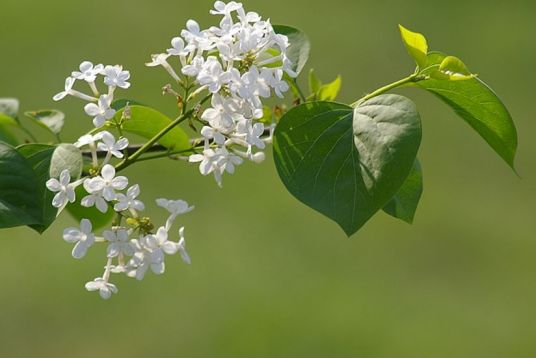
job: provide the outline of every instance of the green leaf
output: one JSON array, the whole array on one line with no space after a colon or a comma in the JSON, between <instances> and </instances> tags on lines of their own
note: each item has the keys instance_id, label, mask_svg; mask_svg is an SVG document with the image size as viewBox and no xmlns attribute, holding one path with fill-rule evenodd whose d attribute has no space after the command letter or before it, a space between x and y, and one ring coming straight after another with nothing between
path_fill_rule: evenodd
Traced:
<instances>
[{"instance_id":1,"label":"green leaf","mask_svg":"<svg viewBox=\"0 0 536 358\"><path fill-rule=\"evenodd\" d=\"M414 83L416 86L431 92L447 104L461 117L494 149L496 153L504 159L513 170L517 144L517 134L515 126L510 114L505 106L491 88L478 78L473 78L462 81L441 80L431 78ZM435 52L429 54L428 61L432 64L440 65L447 56L440 53Z\"/></svg>"},{"instance_id":2,"label":"green leaf","mask_svg":"<svg viewBox=\"0 0 536 358\"><path fill-rule=\"evenodd\" d=\"M114 219L115 213L111 208L104 214L99 211L95 206L91 207L84 207L80 205L80 200L88 194L81 184L75 190L77 200L73 203L69 203L66 207L67 212L78 222L85 218L90 220L92 224L94 230L105 227Z\"/></svg>"},{"instance_id":3,"label":"green leaf","mask_svg":"<svg viewBox=\"0 0 536 358\"><path fill-rule=\"evenodd\" d=\"M56 135L60 133L64 124L64 120L65 116L63 112L56 110L41 110L37 111L33 111L25 112L25 114L28 118L32 119L35 123L49 131L54 135Z\"/></svg>"},{"instance_id":4,"label":"green leaf","mask_svg":"<svg viewBox=\"0 0 536 358\"><path fill-rule=\"evenodd\" d=\"M298 74L302 71L308 59L310 51L310 43L306 35L300 30L290 26L282 25L273 25L273 29L277 34L281 34L287 36L290 44L289 48L287 50L287 57L291 60L292 64L292 69Z\"/></svg>"},{"instance_id":5,"label":"green leaf","mask_svg":"<svg viewBox=\"0 0 536 358\"><path fill-rule=\"evenodd\" d=\"M314 71L315 70L311 68L309 72L309 88L310 92L312 95L316 95L319 91L322 84L320 80Z\"/></svg>"},{"instance_id":6,"label":"green leaf","mask_svg":"<svg viewBox=\"0 0 536 358\"><path fill-rule=\"evenodd\" d=\"M46 182L50 177L50 169L52 157L56 147L54 146L43 144L27 144L17 147L18 152L25 157L32 167L37 183L37 189L40 200L40 224L30 225L33 229L41 233L47 229L52 224L56 217L58 210L52 206L52 200L55 194L46 188Z\"/></svg>"},{"instance_id":7,"label":"green leaf","mask_svg":"<svg viewBox=\"0 0 536 358\"><path fill-rule=\"evenodd\" d=\"M123 122L122 129L125 131L142 136L143 137L149 139L153 137L164 128L172 122L170 118L152 108L138 105L130 105L131 114L131 118ZM175 127L159 140L160 144L166 147L177 151L189 149L191 147L188 136L180 127ZM117 112L115 117L118 122L122 115L124 109Z\"/></svg>"},{"instance_id":8,"label":"green leaf","mask_svg":"<svg viewBox=\"0 0 536 358\"><path fill-rule=\"evenodd\" d=\"M430 71L430 76L435 79L444 80L456 81L461 80L465 80L470 79L476 77L476 75L472 74L467 67L459 58L452 56L446 56L442 61L439 66L438 70Z\"/></svg>"},{"instance_id":9,"label":"green leaf","mask_svg":"<svg viewBox=\"0 0 536 358\"><path fill-rule=\"evenodd\" d=\"M59 177L62 171L68 169L71 177L71 182L79 178L81 174L83 165L83 160L82 155L80 149L73 145L64 143L57 146L54 151L52 155L50 167L50 176L55 178Z\"/></svg>"},{"instance_id":10,"label":"green leaf","mask_svg":"<svg viewBox=\"0 0 536 358\"><path fill-rule=\"evenodd\" d=\"M404 97L396 95L382 95L366 101L354 109L346 105L330 102L308 102L294 108L285 114L276 128L274 139L274 158L277 170L287 189L298 199L307 205L337 222L348 236L354 233L395 195L406 179L413 165L420 142L421 136L420 118L413 102Z\"/></svg>"},{"instance_id":11,"label":"green leaf","mask_svg":"<svg viewBox=\"0 0 536 358\"><path fill-rule=\"evenodd\" d=\"M111 108L116 110L117 111L121 110L122 109L127 106L127 104L131 106L136 105L143 105L143 104L137 101L128 99L120 99L113 101L113 103L111 104Z\"/></svg>"},{"instance_id":12,"label":"green leaf","mask_svg":"<svg viewBox=\"0 0 536 358\"><path fill-rule=\"evenodd\" d=\"M12 118L16 120L18 116L19 106L19 102L17 99L13 98L0 98L0 113Z\"/></svg>"},{"instance_id":13,"label":"green leaf","mask_svg":"<svg viewBox=\"0 0 536 358\"><path fill-rule=\"evenodd\" d=\"M318 93L318 100L321 101L334 101L337 97L339 93L341 86L342 79L341 76L337 76L335 80L328 84L321 86Z\"/></svg>"},{"instance_id":14,"label":"green leaf","mask_svg":"<svg viewBox=\"0 0 536 358\"><path fill-rule=\"evenodd\" d=\"M399 25L399 28L403 42L407 50L410 55L415 61L417 65L420 69L424 69L427 64L427 57L428 47L426 39L422 34L410 31L401 25Z\"/></svg>"},{"instance_id":15,"label":"green leaf","mask_svg":"<svg viewBox=\"0 0 536 358\"><path fill-rule=\"evenodd\" d=\"M423 189L423 181L422 170L419 161L415 160L413 167L403 184L395 195L383 208L384 212L394 217L411 224L413 221Z\"/></svg>"},{"instance_id":16,"label":"green leaf","mask_svg":"<svg viewBox=\"0 0 536 358\"><path fill-rule=\"evenodd\" d=\"M6 143L14 146L18 144L18 142L17 138L16 138L8 127L11 125L18 125L18 122L17 122L13 119L4 115L0 114L0 142L4 142Z\"/></svg>"},{"instance_id":17,"label":"green leaf","mask_svg":"<svg viewBox=\"0 0 536 358\"><path fill-rule=\"evenodd\" d=\"M6 228L25 225L36 225L41 223L41 203L40 189L31 165L16 149L7 144L0 142L0 228Z\"/></svg>"}]
</instances>

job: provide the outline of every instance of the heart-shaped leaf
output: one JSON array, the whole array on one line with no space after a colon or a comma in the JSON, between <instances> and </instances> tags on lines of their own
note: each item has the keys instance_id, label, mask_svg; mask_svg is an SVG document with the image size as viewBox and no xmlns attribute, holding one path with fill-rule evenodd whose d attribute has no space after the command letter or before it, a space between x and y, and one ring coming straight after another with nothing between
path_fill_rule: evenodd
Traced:
<instances>
[{"instance_id":1,"label":"heart-shaped leaf","mask_svg":"<svg viewBox=\"0 0 536 358\"><path fill-rule=\"evenodd\" d=\"M6 228L24 225L33 225L41 223L41 207L42 205L39 186L30 163L14 148L4 143L0 142L0 228Z\"/></svg>"},{"instance_id":2,"label":"heart-shaped leaf","mask_svg":"<svg viewBox=\"0 0 536 358\"><path fill-rule=\"evenodd\" d=\"M348 236L354 233L393 197L406 179L413 165L420 142L421 136L420 118L414 104L407 98L396 95L382 95L364 102L355 109L346 105L330 102L315 102L305 103L287 112L276 129L274 137L274 159L279 174L286 187L294 196L307 205L329 217L338 223Z\"/></svg>"},{"instance_id":3,"label":"heart-shaped leaf","mask_svg":"<svg viewBox=\"0 0 536 358\"><path fill-rule=\"evenodd\" d=\"M422 170L419 161L416 160L408 176L393 198L382 208L387 214L411 224L413 221L415 214L423 189L423 181Z\"/></svg>"},{"instance_id":4,"label":"heart-shaped leaf","mask_svg":"<svg viewBox=\"0 0 536 358\"><path fill-rule=\"evenodd\" d=\"M310 43L305 33L300 30L290 26L284 25L273 25L273 28L276 33L287 36L289 41L290 45L287 50L287 55L292 63L292 69L298 74L302 71L308 59L310 51Z\"/></svg>"}]
</instances>

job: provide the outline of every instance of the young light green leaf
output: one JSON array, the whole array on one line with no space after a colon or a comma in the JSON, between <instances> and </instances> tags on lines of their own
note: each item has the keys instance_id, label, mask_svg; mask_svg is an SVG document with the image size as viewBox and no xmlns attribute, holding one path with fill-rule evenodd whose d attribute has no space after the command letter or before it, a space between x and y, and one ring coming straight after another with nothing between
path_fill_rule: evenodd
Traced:
<instances>
[{"instance_id":1,"label":"young light green leaf","mask_svg":"<svg viewBox=\"0 0 536 358\"><path fill-rule=\"evenodd\" d=\"M414 104L406 98L396 95L382 95L365 102L355 109L346 105L330 102L308 102L294 108L285 114L275 131L274 140L274 158L277 170L283 182L292 195L307 205L337 222L348 236L354 233L393 197L407 177L414 162L421 136L420 120Z\"/></svg>"},{"instance_id":2,"label":"young light green leaf","mask_svg":"<svg viewBox=\"0 0 536 358\"><path fill-rule=\"evenodd\" d=\"M58 209L52 206L52 200L55 194L46 188L46 182L50 177L50 168L52 157L56 147L54 146L43 144L25 144L17 147L18 152L25 157L28 162L32 167L37 183L37 189L40 200L40 223L32 225L29 226L41 234L44 231L52 224L56 217Z\"/></svg>"},{"instance_id":3,"label":"young light green leaf","mask_svg":"<svg viewBox=\"0 0 536 358\"><path fill-rule=\"evenodd\" d=\"M333 81L332 82L322 86L321 87L318 92L318 96L317 97L319 101L334 101L337 97L339 93L341 86L342 80L341 76L337 76L337 78Z\"/></svg>"},{"instance_id":4,"label":"young light green leaf","mask_svg":"<svg viewBox=\"0 0 536 358\"><path fill-rule=\"evenodd\" d=\"M32 119L35 123L51 132L52 134L56 135L60 133L62 129L64 124L64 120L65 116L63 112L56 110L40 110L38 111L33 111L25 112L25 114L28 118Z\"/></svg>"},{"instance_id":5,"label":"young light green leaf","mask_svg":"<svg viewBox=\"0 0 536 358\"><path fill-rule=\"evenodd\" d=\"M438 69L430 72L430 76L435 79L444 80L456 81L461 80L465 80L470 79L476 77L476 75L471 73L467 67L459 58L452 56L446 56L442 61Z\"/></svg>"},{"instance_id":6,"label":"young light green leaf","mask_svg":"<svg viewBox=\"0 0 536 358\"><path fill-rule=\"evenodd\" d=\"M394 217L402 220L410 224L412 223L414 218L423 189L423 181L422 170L419 161L415 160L414 164L408 176L393 198L383 207L383 211Z\"/></svg>"},{"instance_id":7,"label":"young light green leaf","mask_svg":"<svg viewBox=\"0 0 536 358\"><path fill-rule=\"evenodd\" d=\"M403 42L407 50L410 55L415 61L417 65L420 69L424 69L427 64L427 59L428 47L426 39L422 34L410 31L401 25L399 25L399 28Z\"/></svg>"},{"instance_id":8,"label":"young light green leaf","mask_svg":"<svg viewBox=\"0 0 536 358\"><path fill-rule=\"evenodd\" d=\"M473 78L462 81L441 80L431 78L414 83L416 86L431 92L447 104L461 117L492 147L497 154L507 162L510 167L514 169L514 161L517 145L517 132L513 121L506 107L492 89L478 78ZM429 53L428 60L430 64L440 65L447 56L437 52Z\"/></svg>"},{"instance_id":9,"label":"young light green leaf","mask_svg":"<svg viewBox=\"0 0 536 358\"><path fill-rule=\"evenodd\" d=\"M129 107L131 112L130 118L124 121L122 125L122 129L127 132L133 133L149 139L151 138L172 122L170 118L163 114L152 108L138 105L133 105ZM168 148L178 151L190 148L189 136L179 127L175 127L159 140L160 144ZM124 109L117 111L115 118L118 122L121 119Z\"/></svg>"},{"instance_id":10,"label":"young light green leaf","mask_svg":"<svg viewBox=\"0 0 536 358\"><path fill-rule=\"evenodd\" d=\"M19 102L17 99L13 98L0 98L0 114L3 114L14 119L15 120L17 120L19 109Z\"/></svg>"},{"instance_id":11,"label":"young light green leaf","mask_svg":"<svg viewBox=\"0 0 536 358\"><path fill-rule=\"evenodd\" d=\"M83 165L83 160L82 155L80 149L73 145L64 143L57 146L54 151L52 155L50 167L50 177L56 178L60 176L61 172L66 169L70 171L71 180L75 180L79 178L81 174Z\"/></svg>"},{"instance_id":12,"label":"young light green leaf","mask_svg":"<svg viewBox=\"0 0 536 358\"><path fill-rule=\"evenodd\" d=\"M75 194L78 200L73 203L68 203L66 207L66 211L79 223L82 219L88 219L92 222L93 231L104 227L112 221L115 215L115 213L111 207L110 207L106 213L101 213L95 206L91 207L85 207L80 204L80 200L88 194L81 184L75 190Z\"/></svg>"},{"instance_id":13,"label":"young light green leaf","mask_svg":"<svg viewBox=\"0 0 536 358\"><path fill-rule=\"evenodd\" d=\"M287 36L289 41L290 45L287 51L287 55L292 63L292 69L298 74L302 71L308 59L310 51L310 43L306 35L300 30L290 26L282 25L273 25L273 29L277 34L281 34Z\"/></svg>"},{"instance_id":14,"label":"young light green leaf","mask_svg":"<svg viewBox=\"0 0 536 358\"><path fill-rule=\"evenodd\" d=\"M0 228L6 228L25 225L36 225L41 223L41 212L42 198L40 194L40 189L31 165L15 148L7 144L0 142Z\"/></svg>"}]
</instances>

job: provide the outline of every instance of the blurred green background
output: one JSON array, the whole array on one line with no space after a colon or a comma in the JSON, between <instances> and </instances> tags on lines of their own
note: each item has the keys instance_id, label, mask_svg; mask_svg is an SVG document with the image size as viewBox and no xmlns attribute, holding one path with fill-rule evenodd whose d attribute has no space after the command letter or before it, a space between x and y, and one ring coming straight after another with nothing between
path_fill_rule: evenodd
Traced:
<instances>
[{"instance_id":1,"label":"blurred green background","mask_svg":"<svg viewBox=\"0 0 536 358\"><path fill-rule=\"evenodd\" d=\"M182 198L196 205L195 211L179 219L185 227L192 266L183 265L177 257L168 257L165 276L148 275L143 282L116 277L120 293L107 302L84 290L84 283L100 274L104 263L104 248L93 248L86 259L76 262L70 255L71 247L60 238L63 228L76 223L65 214L41 237L27 228L0 231L0 357L473 357L534 357L536 353L536 221L535 214L536 184L534 87L536 3L532 1L366 1L257 0L245 2L246 8L278 22L300 27L309 35L313 48L309 63L326 82L340 73L343 77L342 100L353 101L365 93L408 74L414 68L399 39L397 23L427 35L431 48L457 55L497 91L511 111L519 131L518 178L466 124L431 95L412 89L398 91L415 100L423 117L424 139L420 153L425 175L425 192L413 227L380 213L349 240L333 222L302 205L288 194L278 178L271 157L262 165L244 164L235 175L225 177L222 191L211 178L201 177L194 166L164 160L145 163L128 170L131 181L139 183L146 203L158 197ZM143 67L150 54L165 49L190 17L207 27L216 20L208 14L211 1L155 0L93 0L2 0L0 7L0 97L19 97L24 110L55 107L67 113L66 140L73 140L91 125L76 98L53 104L51 97L63 88L64 78L83 60L122 64L132 72L132 88L123 94L174 114L172 99L161 97L160 87L169 81L163 70ZM162 212L150 205L148 215L161 216Z\"/></svg>"}]
</instances>

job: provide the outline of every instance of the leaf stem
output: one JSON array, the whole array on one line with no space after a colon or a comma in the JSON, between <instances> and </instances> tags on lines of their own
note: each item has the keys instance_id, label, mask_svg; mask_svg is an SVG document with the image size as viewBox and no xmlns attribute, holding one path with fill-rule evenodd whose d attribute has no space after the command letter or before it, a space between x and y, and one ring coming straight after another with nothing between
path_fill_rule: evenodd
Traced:
<instances>
[{"instance_id":1,"label":"leaf stem","mask_svg":"<svg viewBox=\"0 0 536 358\"><path fill-rule=\"evenodd\" d=\"M305 96L303 92L298 83L296 78L294 78L293 81L293 83L298 92L300 97L303 103L307 101Z\"/></svg>"},{"instance_id":2,"label":"leaf stem","mask_svg":"<svg viewBox=\"0 0 536 358\"><path fill-rule=\"evenodd\" d=\"M413 74L409 76L387 85L380 88L368 94L350 105L352 107L356 107L365 101L385 93L391 90L409 83L417 82L425 78L416 74Z\"/></svg>"},{"instance_id":3,"label":"leaf stem","mask_svg":"<svg viewBox=\"0 0 536 358\"><path fill-rule=\"evenodd\" d=\"M129 157L120 162L116 167L117 172L124 169L134 163L138 157L139 157L155 144L159 139L165 135L176 126L182 122L187 119L195 112L198 105L201 105L209 99L211 98L212 94L210 94L204 98L195 106L177 118L159 132Z\"/></svg>"}]
</instances>

